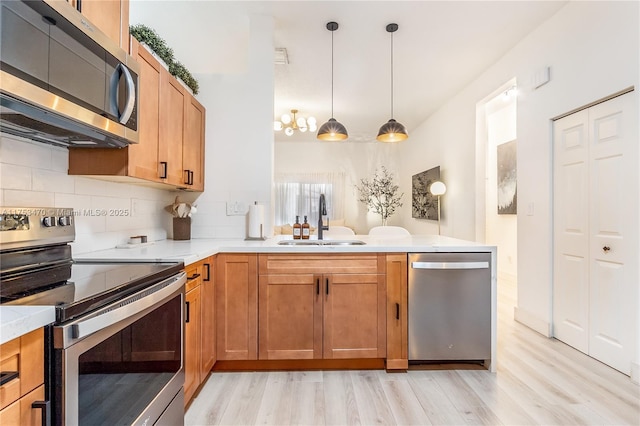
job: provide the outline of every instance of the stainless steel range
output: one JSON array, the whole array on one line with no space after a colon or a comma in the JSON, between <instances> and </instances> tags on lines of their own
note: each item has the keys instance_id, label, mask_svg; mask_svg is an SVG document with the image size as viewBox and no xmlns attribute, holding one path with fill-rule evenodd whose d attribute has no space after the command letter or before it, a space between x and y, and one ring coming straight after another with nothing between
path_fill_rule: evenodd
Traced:
<instances>
[{"instance_id":1,"label":"stainless steel range","mask_svg":"<svg viewBox=\"0 0 640 426\"><path fill-rule=\"evenodd\" d=\"M183 424L184 340L184 286L186 279L182 262L85 262L72 260L70 241L74 241L74 211L70 209L48 208L2 208L0 214L0 303L16 305L50 305L56 308L56 322L46 328L46 398L51 402L52 412L46 422L61 425L92 424L126 425L135 424Z\"/></svg>"}]
</instances>

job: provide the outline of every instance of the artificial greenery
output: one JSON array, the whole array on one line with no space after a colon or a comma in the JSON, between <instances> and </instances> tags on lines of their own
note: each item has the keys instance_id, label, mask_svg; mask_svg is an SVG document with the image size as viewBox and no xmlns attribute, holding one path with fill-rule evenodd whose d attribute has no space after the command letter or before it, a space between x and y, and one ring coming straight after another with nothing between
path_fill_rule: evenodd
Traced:
<instances>
[{"instance_id":1,"label":"artificial greenery","mask_svg":"<svg viewBox=\"0 0 640 426\"><path fill-rule=\"evenodd\" d=\"M169 72L173 75L180 79L192 90L194 94L197 94L199 90L199 86L197 81L182 63L175 61L169 65Z\"/></svg>"},{"instance_id":2,"label":"artificial greenery","mask_svg":"<svg viewBox=\"0 0 640 426\"><path fill-rule=\"evenodd\" d=\"M386 225L389 217L394 214L395 210L403 205L401 199L404 193L398 195L399 186L393 183L393 177L383 165L380 173L376 170L372 180L364 179L360 179L361 185L356 187L359 194L358 200L366 204L368 208L376 213L381 215L382 221L382 225Z\"/></svg>"},{"instance_id":3,"label":"artificial greenery","mask_svg":"<svg viewBox=\"0 0 640 426\"><path fill-rule=\"evenodd\" d=\"M152 50L168 65L170 74L180 79L193 91L194 95L198 93L199 87L198 82L186 68L183 64L175 60L173 49L168 46L165 41L157 34L155 30L143 24L130 25L130 34L140 42L145 44Z\"/></svg>"}]
</instances>

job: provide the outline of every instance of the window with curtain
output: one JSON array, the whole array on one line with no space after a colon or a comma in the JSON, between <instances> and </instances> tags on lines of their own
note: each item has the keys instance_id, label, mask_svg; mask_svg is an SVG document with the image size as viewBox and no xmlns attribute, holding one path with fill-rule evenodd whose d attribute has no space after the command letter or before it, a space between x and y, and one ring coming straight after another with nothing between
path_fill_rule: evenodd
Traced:
<instances>
[{"instance_id":1,"label":"window with curtain","mask_svg":"<svg viewBox=\"0 0 640 426\"><path fill-rule=\"evenodd\" d=\"M318 221L319 201L320 193L325 195L329 220L344 217L344 173L328 173L283 173L275 175L275 225L294 224L296 216L300 216L300 222L303 223L303 216L307 215L309 224L315 227Z\"/></svg>"}]
</instances>

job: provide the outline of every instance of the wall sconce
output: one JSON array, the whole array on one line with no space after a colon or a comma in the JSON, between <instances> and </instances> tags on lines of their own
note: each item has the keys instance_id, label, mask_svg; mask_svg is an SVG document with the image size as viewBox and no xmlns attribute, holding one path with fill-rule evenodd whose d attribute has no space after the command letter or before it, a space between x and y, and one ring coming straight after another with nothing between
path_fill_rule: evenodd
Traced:
<instances>
[{"instance_id":1,"label":"wall sconce","mask_svg":"<svg viewBox=\"0 0 640 426\"><path fill-rule=\"evenodd\" d=\"M441 221L440 198L441 195L445 194L446 190L446 185L440 181L436 181L431 184L430 189L431 194L437 196L438 224L438 235L442 234L441 233Z\"/></svg>"}]
</instances>

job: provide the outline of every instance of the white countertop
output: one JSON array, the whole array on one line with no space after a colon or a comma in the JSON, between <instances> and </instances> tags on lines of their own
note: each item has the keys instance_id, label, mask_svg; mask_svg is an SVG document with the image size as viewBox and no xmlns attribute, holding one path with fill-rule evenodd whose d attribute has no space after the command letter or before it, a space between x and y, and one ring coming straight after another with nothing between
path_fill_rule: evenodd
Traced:
<instances>
[{"instance_id":1,"label":"white countertop","mask_svg":"<svg viewBox=\"0 0 640 426\"><path fill-rule=\"evenodd\" d=\"M365 245L344 246L322 246L318 245L302 246L277 245L280 240L292 240L291 235L273 237L264 241L247 241L240 239L193 239L184 241L164 240L129 248L116 248L73 255L76 260L95 260L124 262L131 261L181 261L187 265L218 253L337 253L380 252L384 253L403 252L492 252L495 260L496 247L469 241L434 235L417 235L397 237L384 236L376 237L365 235L350 236L343 239L364 241ZM41 306L0 306L0 344L55 321L55 311L53 307Z\"/></svg>"},{"instance_id":2,"label":"white countertop","mask_svg":"<svg viewBox=\"0 0 640 426\"><path fill-rule=\"evenodd\" d=\"M0 345L4 343L28 333L34 330L54 322L55 320L55 308L52 306L18 306L4 305L0 307Z\"/></svg>"},{"instance_id":3,"label":"white countertop","mask_svg":"<svg viewBox=\"0 0 640 426\"><path fill-rule=\"evenodd\" d=\"M218 253L313 253L394 252L478 252L483 251L495 252L496 247L470 241L435 235L417 235L397 237L376 237L365 235L350 236L342 239L364 241L366 245L340 246L315 245L305 246L295 246L277 245L280 240L292 240L291 235L273 237L263 241L247 241L239 239L200 239L196 238L184 241L170 240L157 241L152 244L143 245L131 248L117 248L73 255L76 260L140 261L182 261L187 265Z\"/></svg>"}]
</instances>

